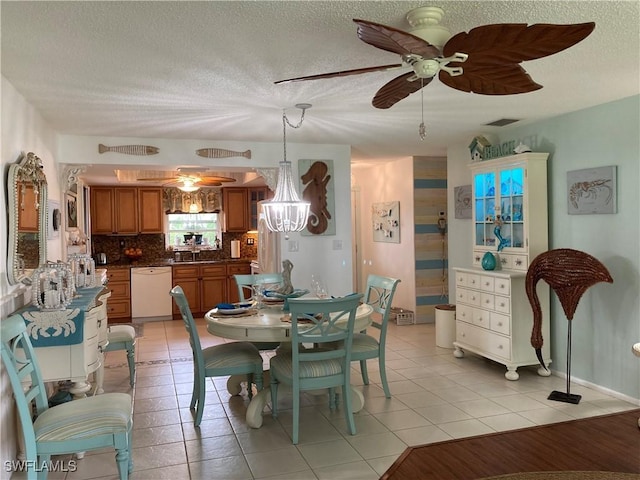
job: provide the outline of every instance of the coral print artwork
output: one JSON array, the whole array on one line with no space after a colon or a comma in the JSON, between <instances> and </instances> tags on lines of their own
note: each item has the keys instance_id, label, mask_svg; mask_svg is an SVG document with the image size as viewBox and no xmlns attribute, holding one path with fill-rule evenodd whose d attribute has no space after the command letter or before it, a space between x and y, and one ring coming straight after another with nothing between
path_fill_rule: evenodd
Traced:
<instances>
[{"instance_id":1,"label":"coral print artwork","mask_svg":"<svg viewBox=\"0 0 640 480\"><path fill-rule=\"evenodd\" d=\"M335 221L334 219L335 209L333 167L333 160L301 160L299 162L299 168L302 194L303 200L310 202L310 213L306 229L301 233L304 235L335 235Z\"/></svg>"},{"instance_id":2,"label":"coral print artwork","mask_svg":"<svg viewBox=\"0 0 640 480\"><path fill-rule=\"evenodd\" d=\"M616 166L601 167L567 172L568 206L568 214L612 214L617 212L616 201Z\"/></svg>"}]
</instances>

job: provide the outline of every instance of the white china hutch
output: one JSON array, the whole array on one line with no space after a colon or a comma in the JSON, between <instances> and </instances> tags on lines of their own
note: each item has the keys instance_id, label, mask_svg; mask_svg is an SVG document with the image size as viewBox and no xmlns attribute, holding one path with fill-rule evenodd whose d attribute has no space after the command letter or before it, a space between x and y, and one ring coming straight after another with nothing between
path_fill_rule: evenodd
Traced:
<instances>
[{"instance_id":1,"label":"white china hutch","mask_svg":"<svg viewBox=\"0 0 640 480\"><path fill-rule=\"evenodd\" d=\"M456 337L454 355L461 359L467 350L507 366L505 378L518 381L517 367L540 364L530 341L533 319L532 311L525 290L525 277L530 262L539 254L548 250L547 173L547 153L522 153L516 155L471 163L469 167L472 173L472 211L473 231L472 268L454 268L456 288ZM543 335L546 340L542 352L546 364L551 363L549 352L549 288L542 282L537 285L543 313ZM493 255L495 263L495 270L483 269L483 258L489 252ZM537 374L548 377L549 371L540 367Z\"/></svg>"}]
</instances>

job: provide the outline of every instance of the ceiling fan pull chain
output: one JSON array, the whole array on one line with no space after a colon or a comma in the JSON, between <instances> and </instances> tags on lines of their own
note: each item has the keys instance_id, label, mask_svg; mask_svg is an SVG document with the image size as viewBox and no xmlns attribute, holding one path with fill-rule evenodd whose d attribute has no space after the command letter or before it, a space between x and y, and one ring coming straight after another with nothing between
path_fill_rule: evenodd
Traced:
<instances>
[{"instance_id":1,"label":"ceiling fan pull chain","mask_svg":"<svg viewBox=\"0 0 640 480\"><path fill-rule=\"evenodd\" d=\"M424 123L424 91L423 89L424 85L424 81L421 77L420 82L421 80L421 122L419 126L419 131L420 139L423 140L426 138L426 127Z\"/></svg>"}]
</instances>

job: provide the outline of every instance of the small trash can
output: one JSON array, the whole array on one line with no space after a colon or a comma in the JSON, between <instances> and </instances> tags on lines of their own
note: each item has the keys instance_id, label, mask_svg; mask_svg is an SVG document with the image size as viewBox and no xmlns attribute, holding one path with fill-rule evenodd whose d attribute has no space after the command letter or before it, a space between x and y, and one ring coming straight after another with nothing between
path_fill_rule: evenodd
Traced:
<instances>
[{"instance_id":1,"label":"small trash can","mask_svg":"<svg viewBox=\"0 0 640 480\"><path fill-rule=\"evenodd\" d=\"M438 347L452 349L456 334L455 315L456 306L452 304L444 304L435 306L436 338L436 344Z\"/></svg>"}]
</instances>

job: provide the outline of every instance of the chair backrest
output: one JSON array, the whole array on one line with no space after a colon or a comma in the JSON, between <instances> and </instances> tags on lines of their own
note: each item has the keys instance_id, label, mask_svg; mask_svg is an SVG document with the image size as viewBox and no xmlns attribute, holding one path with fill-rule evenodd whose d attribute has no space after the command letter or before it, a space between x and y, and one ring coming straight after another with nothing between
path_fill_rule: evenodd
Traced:
<instances>
[{"instance_id":1,"label":"chair backrest","mask_svg":"<svg viewBox=\"0 0 640 480\"><path fill-rule=\"evenodd\" d=\"M292 354L294 369L294 376L297 376L299 362L334 359L343 359L345 368L349 369L353 331L357 309L363 294L355 294L344 297L331 299L307 299L303 298L289 299L289 308L291 319ZM317 348L306 350L301 344L313 344ZM324 343L332 343L331 348L321 348ZM347 373L343 368L343 373Z\"/></svg>"},{"instance_id":2,"label":"chair backrest","mask_svg":"<svg viewBox=\"0 0 640 480\"><path fill-rule=\"evenodd\" d=\"M263 273L259 274L239 274L233 275L238 288L238 295L241 302L245 302L253 296L253 285L260 284L266 285L271 284L282 284L283 280L283 276L282 273Z\"/></svg>"},{"instance_id":3,"label":"chair backrest","mask_svg":"<svg viewBox=\"0 0 640 480\"><path fill-rule=\"evenodd\" d=\"M35 352L29 337L24 319L18 315L14 315L0 322L1 357L9 377L15 398L25 442L26 458L35 458L35 435L33 427L33 413L31 405L35 401L36 415L40 414L49 408L46 392Z\"/></svg>"},{"instance_id":4,"label":"chair backrest","mask_svg":"<svg viewBox=\"0 0 640 480\"><path fill-rule=\"evenodd\" d=\"M381 336L386 334L386 329L396 288L400 280L388 277L370 274L367 280L367 288L365 294L365 302L373 307L374 311L380 314L380 320L373 319L372 326L381 330ZM385 340L381 337L381 343Z\"/></svg>"},{"instance_id":5,"label":"chair backrest","mask_svg":"<svg viewBox=\"0 0 640 480\"><path fill-rule=\"evenodd\" d=\"M177 285L171 289L170 294L173 298L179 310L186 329L189 335L189 340L193 354L194 367L197 371L204 372L204 361L200 339L197 330L195 322L186 297L181 286Z\"/></svg>"}]
</instances>

